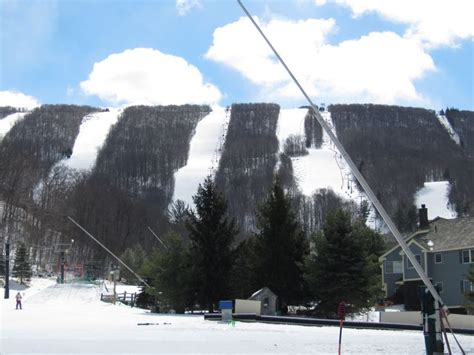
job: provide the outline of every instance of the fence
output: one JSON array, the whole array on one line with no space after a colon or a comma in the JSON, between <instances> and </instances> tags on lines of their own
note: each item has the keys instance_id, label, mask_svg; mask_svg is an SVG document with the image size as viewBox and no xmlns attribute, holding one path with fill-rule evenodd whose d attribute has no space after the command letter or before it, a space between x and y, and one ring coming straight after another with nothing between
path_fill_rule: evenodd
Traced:
<instances>
[{"instance_id":1,"label":"fence","mask_svg":"<svg viewBox=\"0 0 474 355\"><path fill-rule=\"evenodd\" d=\"M135 305L137 294L128 292L130 293L125 292L116 294L115 301L119 301L125 304L130 305L133 307ZM114 300L114 295L112 294L105 294L101 293L101 301L106 302L112 303Z\"/></svg>"}]
</instances>

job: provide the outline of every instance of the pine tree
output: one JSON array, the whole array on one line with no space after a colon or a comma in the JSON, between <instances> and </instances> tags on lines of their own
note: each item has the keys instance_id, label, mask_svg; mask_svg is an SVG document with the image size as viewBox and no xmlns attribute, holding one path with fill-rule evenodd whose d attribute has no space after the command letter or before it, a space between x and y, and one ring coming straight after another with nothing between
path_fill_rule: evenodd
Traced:
<instances>
[{"instance_id":1,"label":"pine tree","mask_svg":"<svg viewBox=\"0 0 474 355\"><path fill-rule=\"evenodd\" d=\"M320 315L334 318L337 314L337 309L339 302L343 301L351 305L348 310L353 313L371 307L378 295L373 293L378 284L374 273L379 271L374 265L374 260L368 255L369 241L365 239L367 231L360 227L356 228L352 226L350 214L339 209L329 213L324 226L322 234L317 235L314 239L315 250L308 259L305 276L317 304L316 312ZM378 248L374 246L374 250Z\"/></svg>"},{"instance_id":2,"label":"pine tree","mask_svg":"<svg viewBox=\"0 0 474 355\"><path fill-rule=\"evenodd\" d=\"M31 267L29 261L29 255L27 251L26 247L24 243L20 243L20 244L16 252L15 257L14 264L12 272L13 276L20 279L20 284L24 284L24 280L28 280L32 277L32 272Z\"/></svg>"},{"instance_id":3,"label":"pine tree","mask_svg":"<svg viewBox=\"0 0 474 355\"><path fill-rule=\"evenodd\" d=\"M189 219L186 225L188 230L191 243L190 249L193 266L193 280L195 284L197 299L201 306L205 307L212 312L216 302L230 294L229 281L233 263L233 255L232 246L234 239L238 232L234 221L227 216L227 203L223 195L216 188L215 183L209 175L203 183L199 185L197 193L193 198L196 210L189 213Z\"/></svg>"},{"instance_id":4,"label":"pine tree","mask_svg":"<svg viewBox=\"0 0 474 355\"><path fill-rule=\"evenodd\" d=\"M179 313L184 313L185 309L193 304L193 295L190 286L192 284L189 251L181 237L175 234L169 234L166 238L167 249L161 248L156 250L153 255L150 261L145 264L144 269L144 273L151 281L154 290L146 290L165 304L166 308L172 309Z\"/></svg>"},{"instance_id":5,"label":"pine tree","mask_svg":"<svg viewBox=\"0 0 474 355\"><path fill-rule=\"evenodd\" d=\"M465 294L466 304L465 303L466 309L468 314L474 315L474 290L473 290L471 291L470 291ZM471 267L468 274L468 280L472 283L470 284L474 285L474 267Z\"/></svg>"},{"instance_id":6,"label":"pine tree","mask_svg":"<svg viewBox=\"0 0 474 355\"><path fill-rule=\"evenodd\" d=\"M137 273L140 274L140 271L146 262L146 251L138 244L131 248L127 248L121 256L121 260ZM124 268L121 271L121 278L125 279L129 283L138 283L138 279L131 272Z\"/></svg>"},{"instance_id":7,"label":"pine tree","mask_svg":"<svg viewBox=\"0 0 474 355\"><path fill-rule=\"evenodd\" d=\"M307 242L292 210L290 198L285 193L277 179L272 188L270 195L265 203L259 207L257 218L257 226L259 230L255 240L255 249L256 265L255 274L259 287L269 287L279 298L281 310L287 305L302 301L304 294L303 265L305 256L308 250Z\"/></svg>"}]
</instances>

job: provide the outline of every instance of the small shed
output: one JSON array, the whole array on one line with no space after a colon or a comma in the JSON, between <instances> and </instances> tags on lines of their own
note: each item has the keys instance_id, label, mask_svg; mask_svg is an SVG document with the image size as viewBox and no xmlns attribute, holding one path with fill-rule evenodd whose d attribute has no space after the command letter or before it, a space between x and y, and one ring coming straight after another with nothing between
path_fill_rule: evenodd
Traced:
<instances>
[{"instance_id":1,"label":"small shed","mask_svg":"<svg viewBox=\"0 0 474 355\"><path fill-rule=\"evenodd\" d=\"M268 287L264 287L254 293L248 300L256 300L261 301L261 315L272 315L270 316L276 315L277 309L277 295L272 292Z\"/></svg>"}]
</instances>

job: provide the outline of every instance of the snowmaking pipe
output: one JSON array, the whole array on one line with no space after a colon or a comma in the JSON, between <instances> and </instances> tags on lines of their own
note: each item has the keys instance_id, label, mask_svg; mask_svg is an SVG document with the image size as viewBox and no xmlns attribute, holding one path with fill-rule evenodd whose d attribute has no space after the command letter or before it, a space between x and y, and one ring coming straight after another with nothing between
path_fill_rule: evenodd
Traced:
<instances>
[{"instance_id":1,"label":"snowmaking pipe","mask_svg":"<svg viewBox=\"0 0 474 355\"><path fill-rule=\"evenodd\" d=\"M88 236L92 239L111 255L113 257L129 271L140 281L144 283L147 287L152 288L146 281L133 270L126 264L117 256L103 244L98 240L90 233L77 222L72 218L69 216L67 216L68 219L80 229Z\"/></svg>"},{"instance_id":2,"label":"snowmaking pipe","mask_svg":"<svg viewBox=\"0 0 474 355\"><path fill-rule=\"evenodd\" d=\"M167 245L163 242L161 238L159 238L156 234L151 228L152 227L147 226L148 229L152 234L160 243L165 249L168 249Z\"/></svg>"},{"instance_id":3,"label":"snowmaking pipe","mask_svg":"<svg viewBox=\"0 0 474 355\"><path fill-rule=\"evenodd\" d=\"M346 161L355 177L362 187L368 198L374 206L382 218L404 252L414 267L419 276L430 292L435 300L438 301L445 311L448 311L447 307L442 300L440 296L418 262L397 228L363 176L358 169L341 143L320 114L318 109L312 101L284 61L244 5L241 0L237 0L237 2L271 49L308 102L317 120L323 129L328 135Z\"/></svg>"}]
</instances>

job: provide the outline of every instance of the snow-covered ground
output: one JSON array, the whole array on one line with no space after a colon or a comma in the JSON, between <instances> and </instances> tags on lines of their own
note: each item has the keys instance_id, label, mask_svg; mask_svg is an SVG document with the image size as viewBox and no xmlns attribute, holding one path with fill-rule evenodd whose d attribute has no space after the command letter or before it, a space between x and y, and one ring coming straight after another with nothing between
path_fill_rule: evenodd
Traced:
<instances>
[{"instance_id":1,"label":"snow-covered ground","mask_svg":"<svg viewBox=\"0 0 474 355\"><path fill-rule=\"evenodd\" d=\"M440 181L436 182L425 182L423 187L415 194L416 207L420 208L422 204L425 204L428 211L428 219L431 220L439 216L448 219L456 218L457 215L449 202L450 185L448 181Z\"/></svg>"},{"instance_id":2,"label":"snow-covered ground","mask_svg":"<svg viewBox=\"0 0 474 355\"><path fill-rule=\"evenodd\" d=\"M148 353L175 354L179 353L206 354L333 354L337 352L339 328L236 322L235 326L214 321L205 321L202 316L153 314L141 309L99 302L100 287L89 284L53 284L48 280L43 280L43 286L35 282L33 287L24 291L23 310L15 310L14 291L10 299L1 301L0 349L2 354L79 354L141 354ZM342 354L425 354L422 331L403 331L344 329L342 339ZM459 335L458 337L468 354L474 352L474 337Z\"/></svg>"},{"instance_id":3,"label":"snow-covered ground","mask_svg":"<svg viewBox=\"0 0 474 355\"><path fill-rule=\"evenodd\" d=\"M0 119L0 140L5 136L14 125L17 121L21 120L28 112L21 112L19 113L14 113L5 117L2 119Z\"/></svg>"},{"instance_id":4,"label":"snow-covered ground","mask_svg":"<svg viewBox=\"0 0 474 355\"><path fill-rule=\"evenodd\" d=\"M453 128L445 115L441 115L437 114L437 117L442 126L446 129L449 135L453 140L456 144L460 145L460 139L459 135L455 132Z\"/></svg>"},{"instance_id":5,"label":"snow-covered ground","mask_svg":"<svg viewBox=\"0 0 474 355\"><path fill-rule=\"evenodd\" d=\"M111 126L117 122L118 116L122 110L111 108L109 112L98 112L85 116L81 124L80 129L73 148L73 153L69 159L65 159L63 163L70 168L87 170L92 168L95 163L98 151L102 146L106 138Z\"/></svg>"},{"instance_id":6,"label":"snow-covered ground","mask_svg":"<svg viewBox=\"0 0 474 355\"><path fill-rule=\"evenodd\" d=\"M182 200L189 205L193 206L192 196L196 194L198 186L209 175L214 173L218 166L220 159L222 147L225 137L225 131L229 121L230 113L225 111L223 107L213 106L211 112L198 123L195 133L190 143L190 149L187 164L175 173L175 181L174 200Z\"/></svg>"},{"instance_id":7,"label":"snow-covered ground","mask_svg":"<svg viewBox=\"0 0 474 355\"><path fill-rule=\"evenodd\" d=\"M291 158L295 177L299 187L304 194L309 196L319 189L330 188L341 197L354 199L358 197L358 192L352 187L352 175L337 149L332 143L328 135L323 131L323 140L321 148L316 148L312 147L307 149L309 154L304 156ZM278 123L277 134L280 144L280 151L283 150L285 140L291 135L299 135L305 138L304 121L308 109L281 109ZM333 128L330 112L320 112L331 128Z\"/></svg>"}]
</instances>

